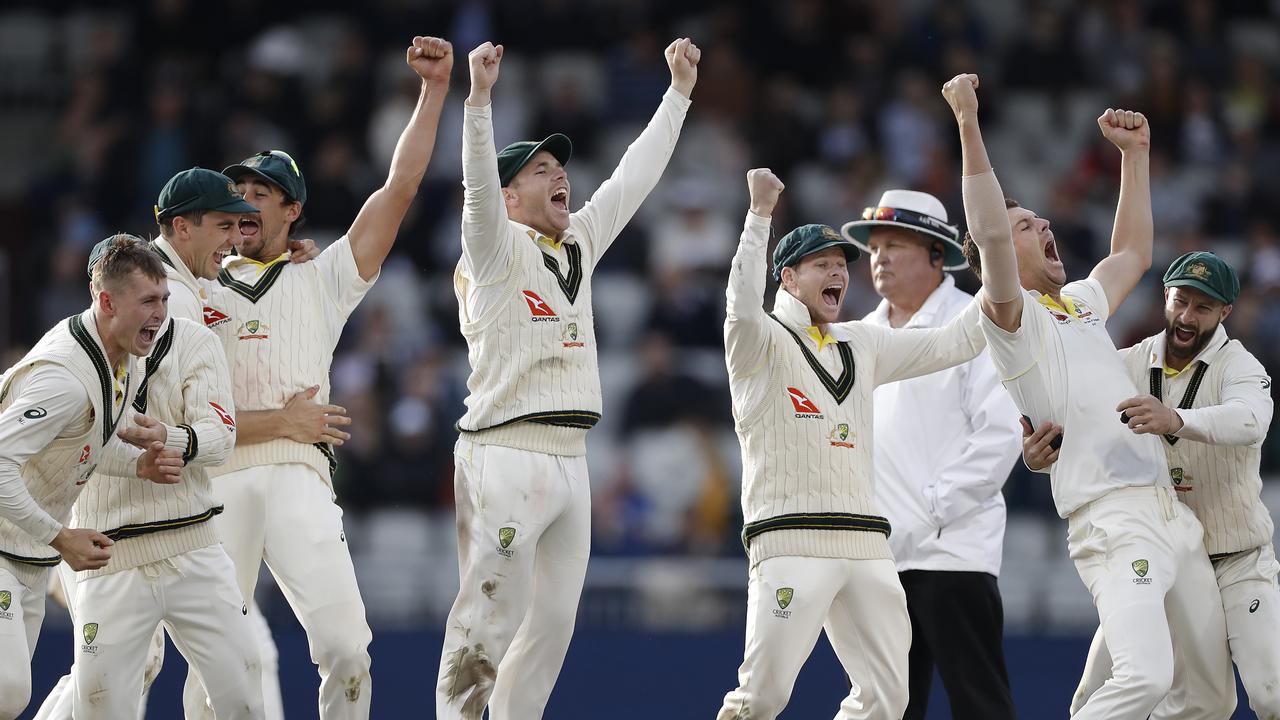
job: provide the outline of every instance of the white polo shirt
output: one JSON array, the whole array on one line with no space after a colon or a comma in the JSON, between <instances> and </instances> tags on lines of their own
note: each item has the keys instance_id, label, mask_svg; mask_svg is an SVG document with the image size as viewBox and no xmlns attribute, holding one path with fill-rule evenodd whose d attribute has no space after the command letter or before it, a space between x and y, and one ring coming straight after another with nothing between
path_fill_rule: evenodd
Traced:
<instances>
[{"instance_id":1,"label":"white polo shirt","mask_svg":"<svg viewBox=\"0 0 1280 720\"><path fill-rule=\"evenodd\" d=\"M1121 401L1145 393L1135 385L1104 326L1110 310L1104 289L1094 278L1066 284L1061 292L1065 308L1034 291L1025 291L1020 329L1007 333L983 314L982 324L996 369L1018 408L1037 427L1047 420L1063 426L1061 453L1050 474L1052 492L1058 514L1065 518L1079 507L1115 489L1129 486L1170 485L1167 460L1156 436L1131 432L1115 409Z\"/></svg>"},{"instance_id":2,"label":"white polo shirt","mask_svg":"<svg viewBox=\"0 0 1280 720\"><path fill-rule=\"evenodd\" d=\"M931 374L878 386L874 392L874 464L876 504L893 525L889 541L898 570L961 571L999 574L1006 517L1002 487L1021 450L1019 412L1001 385L986 351L969 362ZM955 287L954 278L948 273L906 324L905 328L941 327L968 307L974 297ZM889 328L889 304L885 299L863 322Z\"/></svg>"}]
</instances>

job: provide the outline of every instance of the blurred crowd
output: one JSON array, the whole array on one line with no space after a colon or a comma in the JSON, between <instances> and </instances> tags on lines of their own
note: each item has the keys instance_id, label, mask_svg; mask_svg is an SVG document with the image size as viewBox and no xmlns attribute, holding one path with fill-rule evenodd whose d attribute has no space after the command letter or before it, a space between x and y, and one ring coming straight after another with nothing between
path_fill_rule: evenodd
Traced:
<instances>
[{"instance_id":1,"label":"blurred crowd","mask_svg":"<svg viewBox=\"0 0 1280 720\"><path fill-rule=\"evenodd\" d=\"M963 224L955 127L937 89L959 71L978 71L990 153L1007 193L1051 220L1071 278L1083 277L1107 250L1118 183L1118 153L1099 136L1094 119L1106 106L1142 110L1153 125L1152 175L1157 241L1155 267L1110 328L1121 347L1163 327L1159 276L1172 258L1191 249L1213 249L1237 265L1245 288L1226 327L1273 370L1280 367L1280 177L1280 4L1272 0L1022 2L1018 0L702 2L665 0L365 1L357 11L317 2L142 0L131 5L84 4L77 10L36 3L0 10L0 156L8 170L0 180L0 340L10 362L48 326L85 305L85 256L94 242L117 230L155 235L152 205L166 178L194 164L218 169L266 148L285 149L297 159L309 182L304 235L324 245L341 235L384 173L417 94L416 76L403 63L412 34L444 36L455 44L455 77L428 175L381 278L349 325L333 366L334 397L354 418L353 439L340 450L336 492L354 513L389 507L445 511L452 506L452 425L461 414L467 367L450 277L459 253L461 103L467 92L465 53L486 39L507 48L493 103L498 144L564 131L574 142L572 207L580 207L652 113L670 79L661 51L673 37L690 35L704 51L694 103L673 160L654 193L605 258L595 282L606 417L590 440L597 554L737 554L739 462L722 355L723 288L747 204L743 174L749 167L770 166L789 186L773 224L778 235L801 223L851 221L891 186L925 190L943 199L953 219ZM1051 515L1047 483L1018 469L1005 489L1012 511ZM845 318L860 318L878 303L864 260L854 271ZM1270 438L1263 473L1280 470L1280 437Z\"/></svg>"}]
</instances>

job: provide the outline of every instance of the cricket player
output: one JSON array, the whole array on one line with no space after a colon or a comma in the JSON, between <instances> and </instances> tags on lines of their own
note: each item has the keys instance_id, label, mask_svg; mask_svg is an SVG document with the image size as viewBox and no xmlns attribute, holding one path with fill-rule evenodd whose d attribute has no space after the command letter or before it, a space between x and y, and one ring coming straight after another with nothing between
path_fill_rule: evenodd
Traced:
<instances>
[{"instance_id":1,"label":"cricket player","mask_svg":"<svg viewBox=\"0 0 1280 720\"><path fill-rule=\"evenodd\" d=\"M1229 338L1223 325L1240 290L1236 272L1225 260L1209 252L1192 252L1175 259L1164 275L1165 330L1119 352L1134 384L1150 391L1120 403L1134 433L1160 435L1177 496L1193 510L1205 529L1204 544L1215 571L1225 613L1229 648L1254 712L1262 720L1280 719L1280 602L1271 515L1261 501L1260 451L1273 415L1269 376L1263 366L1240 342ZM1074 713L1112 674L1111 660L1102 632L1098 632L1071 708ZM1030 468L1040 471L1056 461L1058 452L1050 444L1061 429L1043 426L1034 433L1025 426L1024 455Z\"/></svg>"},{"instance_id":2,"label":"cricket player","mask_svg":"<svg viewBox=\"0 0 1280 720\"><path fill-rule=\"evenodd\" d=\"M767 168L748 172L751 206L729 278L725 343L735 424L743 455L743 538L750 564L745 657L738 671L739 687L726 695L717 719L772 720L785 708L798 672L824 628L853 685L836 718L899 720L908 703L908 654L912 633L906 603L888 541L890 522L878 512L873 491L873 392L876 386L942 370L974 358L984 347L974 303L943 328L893 330L862 322L836 323L848 285L847 263L859 257L858 248L826 225L803 225L780 239L773 255L773 279L780 284L771 314L761 309L771 215L784 184Z\"/></svg>"},{"instance_id":3,"label":"cricket player","mask_svg":"<svg viewBox=\"0 0 1280 720\"><path fill-rule=\"evenodd\" d=\"M226 716L264 705L259 679L247 683L242 675L260 663L258 650L244 654L244 643L257 643L256 628L244 615L245 603L230 602L240 595L233 566L222 547L211 519L224 509L214 503L206 467L227 461L234 444L234 408L222 345L203 325L204 291L197 278L215 278L223 257L239 244L241 215L259 212L243 200L228 177L210 169L192 168L172 177L160 192L155 211L161 236L149 244L164 264L170 295L170 320L145 365L146 377L133 407L174 428L169 444L184 453L183 483L138 491L135 478L97 474L78 500L73 518L116 539L115 561L102 570L76 574L62 565L63 587L73 619L84 612L99 618L99 629L111 626L116 634L109 652L77 654L71 678L60 681L44 702L36 720L70 720L75 698L75 717L143 717L148 686L160 670L163 654L163 622L190 663L219 688L218 703ZM218 632L204 633L208 617L221 609ZM147 588L164 586L163 603L157 603ZM104 240L90 257L90 272L104 246ZM207 598L222 598L228 602L207 605ZM86 688L98 689L89 705Z\"/></svg>"},{"instance_id":4,"label":"cricket player","mask_svg":"<svg viewBox=\"0 0 1280 720\"><path fill-rule=\"evenodd\" d=\"M988 159L978 123L977 75L960 74L945 84L942 91L957 120L963 152L963 196L970 233L965 253L982 278L982 324L996 369L1021 412L1034 423L1051 422L1063 427L1061 457L1050 476L1057 512L1068 521L1068 551L1093 599L1114 660L1115 674L1079 709L1078 718L1148 718L1172 687L1188 701L1179 718L1221 718L1229 716L1235 703L1222 607L1213 584L1213 571L1203 551L1201 523L1176 499L1163 452L1154 436L1132 434L1122 422L1117 405L1138 394L1105 329L1105 320L1119 307L1151 263L1153 236L1148 168L1150 130L1142 114L1108 109L1098 120L1103 135L1122 151L1120 194L1110 252L1085 280L1067 284L1048 221L1005 200Z\"/></svg>"},{"instance_id":5,"label":"cricket player","mask_svg":"<svg viewBox=\"0 0 1280 720\"><path fill-rule=\"evenodd\" d=\"M590 539L590 493L585 456L585 434L600 418L601 398L590 278L597 263L658 181L678 139L696 80L700 50L686 37L665 48L672 81L650 123L628 149L613 174L578 212L570 213L570 184L564 168L573 150L569 138L557 133L539 142L517 142L495 153L489 94L498 77L503 47L486 42L470 53L471 92L465 103L463 148L464 202L462 226L462 257L453 277L461 330L467 342L472 371L455 454L460 590L447 620L436 693L437 719L480 718L488 705L491 720L535 720L541 717L569 645L588 558Z\"/></svg>"},{"instance_id":6,"label":"cricket player","mask_svg":"<svg viewBox=\"0 0 1280 720\"><path fill-rule=\"evenodd\" d=\"M946 689L953 717L1013 720L1015 712L1003 650L1003 610L997 579L1000 569L1005 522L1005 504L1001 489L1019 452L1018 411L1001 385L986 352L971 361L943 371L878 387L875 391L875 502L894 526L889 542L906 597L911 626L908 720L924 720L935 667ZM874 287L884 300L863 321L883 327L939 327L969 306L974 297L958 289L948 271L966 266L958 228L949 224L945 207L931 194L907 190L889 190L858 220L844 224L842 234L869 255Z\"/></svg>"},{"instance_id":7,"label":"cricket player","mask_svg":"<svg viewBox=\"0 0 1280 720\"><path fill-rule=\"evenodd\" d=\"M428 165L453 61L450 43L434 37L414 37L405 61L423 81L417 107L397 145L386 183L369 197L347 233L309 264L288 263L287 243L307 201L305 180L295 160L282 151L263 152L225 170L250 203L260 210L259 224L243 223L240 256L228 258L219 276L221 305L206 315L206 323L221 339L229 361L237 416L237 442L229 462L213 471L215 496L228 510L217 519L224 544L236 567L241 594L251 598L264 559L308 636L312 658L320 670L319 718L369 718L371 689L369 646L371 635L331 483L334 459L332 446L348 438L337 418L325 414L318 426L296 429L281 420L288 400L303 392L327 409L331 358L348 317L374 283ZM208 716L190 675L185 703L188 718Z\"/></svg>"},{"instance_id":8,"label":"cricket player","mask_svg":"<svg viewBox=\"0 0 1280 720\"><path fill-rule=\"evenodd\" d=\"M30 665L43 617L49 569L64 560L76 571L101 570L112 557L113 540L95 529L66 527L78 494L97 468L163 483L177 482L181 461L180 453L165 449L168 429L141 414L133 418L138 424L131 437L148 449L141 453L127 449L116 435L117 428L130 428L130 405L144 373L133 358L146 356L158 339L165 316L166 291L161 263L142 243L120 236L103 253L91 285L93 304L87 311L64 320L51 329L21 361L0 376L0 658L0 720L13 720L25 709L31 694ZM81 628L85 646L99 648L96 623Z\"/></svg>"}]
</instances>

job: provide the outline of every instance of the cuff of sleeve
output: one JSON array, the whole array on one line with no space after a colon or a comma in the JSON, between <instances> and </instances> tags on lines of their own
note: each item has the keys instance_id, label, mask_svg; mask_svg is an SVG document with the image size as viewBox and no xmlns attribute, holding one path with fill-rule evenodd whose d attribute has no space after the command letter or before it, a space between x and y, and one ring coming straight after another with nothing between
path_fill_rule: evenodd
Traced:
<instances>
[{"instance_id":1,"label":"cuff of sleeve","mask_svg":"<svg viewBox=\"0 0 1280 720\"><path fill-rule=\"evenodd\" d=\"M663 102L672 102L683 111L688 109L691 105L691 99L686 97L670 85L665 92L663 98Z\"/></svg>"},{"instance_id":2,"label":"cuff of sleeve","mask_svg":"<svg viewBox=\"0 0 1280 720\"><path fill-rule=\"evenodd\" d=\"M1184 423L1178 431L1172 434L1176 437L1183 438L1197 441L1204 437L1204 431L1196 424L1200 414L1196 410L1178 408L1175 411Z\"/></svg>"},{"instance_id":3,"label":"cuff of sleeve","mask_svg":"<svg viewBox=\"0 0 1280 720\"><path fill-rule=\"evenodd\" d=\"M468 117L487 118L491 116L492 103L481 106L474 106L464 103L464 114Z\"/></svg>"},{"instance_id":4,"label":"cuff of sleeve","mask_svg":"<svg viewBox=\"0 0 1280 720\"><path fill-rule=\"evenodd\" d=\"M166 426L167 434L165 448L182 452L184 462L190 461L196 454L197 443L194 431L190 426L184 425L177 426Z\"/></svg>"},{"instance_id":5,"label":"cuff of sleeve","mask_svg":"<svg viewBox=\"0 0 1280 720\"><path fill-rule=\"evenodd\" d=\"M764 217L760 216L749 210L747 211L745 226L751 229L763 229L767 231L771 225L771 218Z\"/></svg>"},{"instance_id":6,"label":"cuff of sleeve","mask_svg":"<svg viewBox=\"0 0 1280 720\"><path fill-rule=\"evenodd\" d=\"M62 530L64 526L51 518L52 523L49 530L46 531L45 535L37 538L40 543L47 545L51 544L52 542Z\"/></svg>"}]
</instances>

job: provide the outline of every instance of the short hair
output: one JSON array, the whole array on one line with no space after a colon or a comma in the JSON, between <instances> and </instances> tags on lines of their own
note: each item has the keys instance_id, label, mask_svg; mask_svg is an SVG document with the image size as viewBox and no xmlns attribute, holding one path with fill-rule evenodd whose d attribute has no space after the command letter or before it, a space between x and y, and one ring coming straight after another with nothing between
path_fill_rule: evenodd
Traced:
<instances>
[{"instance_id":1,"label":"short hair","mask_svg":"<svg viewBox=\"0 0 1280 720\"><path fill-rule=\"evenodd\" d=\"M136 236L126 233L120 233L110 238L111 242L93 266L91 277L91 286L95 293L105 290L118 288L121 281L128 277L136 270L151 280L164 281L166 277L164 266L158 254L151 249L147 242Z\"/></svg>"},{"instance_id":2,"label":"short hair","mask_svg":"<svg viewBox=\"0 0 1280 720\"><path fill-rule=\"evenodd\" d=\"M965 258L971 271L981 280L981 262L979 249L970 232L966 230L965 234L963 238L962 251ZM1006 209L1021 207L1019 202L1011 198L1006 197L1004 200Z\"/></svg>"},{"instance_id":3,"label":"short hair","mask_svg":"<svg viewBox=\"0 0 1280 720\"><path fill-rule=\"evenodd\" d=\"M167 216L157 220L162 235L166 237L170 236L173 231L173 219L176 217L182 217L186 219L194 225L199 226L202 224L203 218L208 211L207 209L198 209L177 215Z\"/></svg>"}]
</instances>

